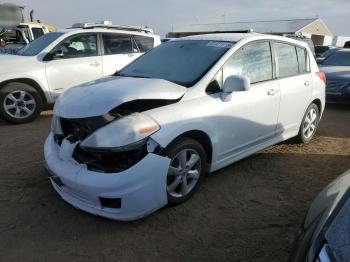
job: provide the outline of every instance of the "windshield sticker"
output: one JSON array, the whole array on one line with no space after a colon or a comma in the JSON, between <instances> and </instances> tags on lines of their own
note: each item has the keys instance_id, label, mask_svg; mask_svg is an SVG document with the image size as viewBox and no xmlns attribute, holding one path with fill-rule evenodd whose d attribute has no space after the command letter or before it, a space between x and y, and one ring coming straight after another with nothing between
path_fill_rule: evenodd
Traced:
<instances>
[{"instance_id":1,"label":"windshield sticker","mask_svg":"<svg viewBox=\"0 0 350 262\"><path fill-rule=\"evenodd\" d=\"M208 45L206 46L210 47L225 48L229 48L233 47L233 43L225 42L216 42L212 41L206 44Z\"/></svg>"}]
</instances>

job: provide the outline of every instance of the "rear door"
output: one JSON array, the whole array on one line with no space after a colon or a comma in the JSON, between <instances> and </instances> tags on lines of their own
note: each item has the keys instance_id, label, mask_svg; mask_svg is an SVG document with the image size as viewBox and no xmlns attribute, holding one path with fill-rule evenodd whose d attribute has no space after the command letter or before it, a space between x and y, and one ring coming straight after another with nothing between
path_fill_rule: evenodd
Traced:
<instances>
[{"instance_id":1,"label":"rear door","mask_svg":"<svg viewBox=\"0 0 350 262\"><path fill-rule=\"evenodd\" d=\"M280 87L281 97L280 111L278 120L279 126L278 133L286 132L286 133L290 132L294 134L298 131L304 114L310 102L312 91L312 86L313 80L310 71L309 59L307 50L303 47L283 42L274 42L273 46L276 59L276 72Z\"/></svg>"},{"instance_id":2,"label":"rear door","mask_svg":"<svg viewBox=\"0 0 350 262\"><path fill-rule=\"evenodd\" d=\"M102 66L102 59L99 54L97 37L97 33L81 33L68 37L55 47L51 52L53 53L61 51L64 57L59 58L55 58L51 61L47 62L46 67L46 73L49 86L54 94L58 95L65 90L71 87L103 77Z\"/></svg>"}]
</instances>

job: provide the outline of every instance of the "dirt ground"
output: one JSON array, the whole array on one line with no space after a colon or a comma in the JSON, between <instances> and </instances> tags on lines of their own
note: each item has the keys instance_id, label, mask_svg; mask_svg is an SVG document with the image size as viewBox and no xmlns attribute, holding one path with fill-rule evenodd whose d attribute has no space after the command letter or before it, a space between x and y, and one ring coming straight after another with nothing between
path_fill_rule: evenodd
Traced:
<instances>
[{"instance_id":1,"label":"dirt ground","mask_svg":"<svg viewBox=\"0 0 350 262\"><path fill-rule=\"evenodd\" d=\"M61 200L51 187L47 178L48 175L43 166L43 142L50 129L50 116L42 116L35 122L27 125L13 126L0 121L0 261L286 261L291 249L295 234L311 201L320 190L332 180L350 167L350 106L328 106L318 132L317 138L307 145L298 145L287 142L270 148L208 176L200 189L191 200L182 205L171 208L165 208L139 221L126 223L117 222L93 216L75 209Z\"/></svg>"}]
</instances>

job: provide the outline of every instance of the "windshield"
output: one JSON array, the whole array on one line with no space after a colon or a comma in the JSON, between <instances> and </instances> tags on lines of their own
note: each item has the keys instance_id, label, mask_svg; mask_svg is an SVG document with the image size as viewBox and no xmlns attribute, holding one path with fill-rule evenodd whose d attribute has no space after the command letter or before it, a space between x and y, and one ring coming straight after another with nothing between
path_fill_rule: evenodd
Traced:
<instances>
[{"instance_id":1,"label":"windshield","mask_svg":"<svg viewBox=\"0 0 350 262\"><path fill-rule=\"evenodd\" d=\"M342 66L350 66L350 52L336 52L327 58L326 59L322 64L325 65Z\"/></svg>"},{"instance_id":2,"label":"windshield","mask_svg":"<svg viewBox=\"0 0 350 262\"><path fill-rule=\"evenodd\" d=\"M24 48L20 51L19 50L18 55L27 56L34 56L38 54L49 45L54 41L60 37L63 33L56 32L52 32L52 33L45 34L42 36L38 38L29 44Z\"/></svg>"},{"instance_id":3,"label":"windshield","mask_svg":"<svg viewBox=\"0 0 350 262\"><path fill-rule=\"evenodd\" d=\"M123 76L149 78L154 78L167 80L187 87L193 86L235 43L230 42L197 40L182 40L177 41L169 41L151 50L116 74Z\"/></svg>"}]
</instances>

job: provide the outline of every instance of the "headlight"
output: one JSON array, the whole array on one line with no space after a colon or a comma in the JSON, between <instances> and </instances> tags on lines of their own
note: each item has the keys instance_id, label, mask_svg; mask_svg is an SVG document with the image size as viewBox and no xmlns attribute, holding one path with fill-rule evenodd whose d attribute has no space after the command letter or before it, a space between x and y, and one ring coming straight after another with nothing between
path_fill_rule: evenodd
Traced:
<instances>
[{"instance_id":1,"label":"headlight","mask_svg":"<svg viewBox=\"0 0 350 262\"><path fill-rule=\"evenodd\" d=\"M148 137L160 129L159 125L151 118L143 114L137 113L125 117L114 121L107 125L97 130L89 136L81 143L81 147L91 148L110 149L126 146L140 141Z\"/></svg>"},{"instance_id":2,"label":"headlight","mask_svg":"<svg viewBox=\"0 0 350 262\"><path fill-rule=\"evenodd\" d=\"M55 115L53 115L51 125L51 131L55 134L59 135L63 135L63 132L61 126L59 117Z\"/></svg>"}]
</instances>

